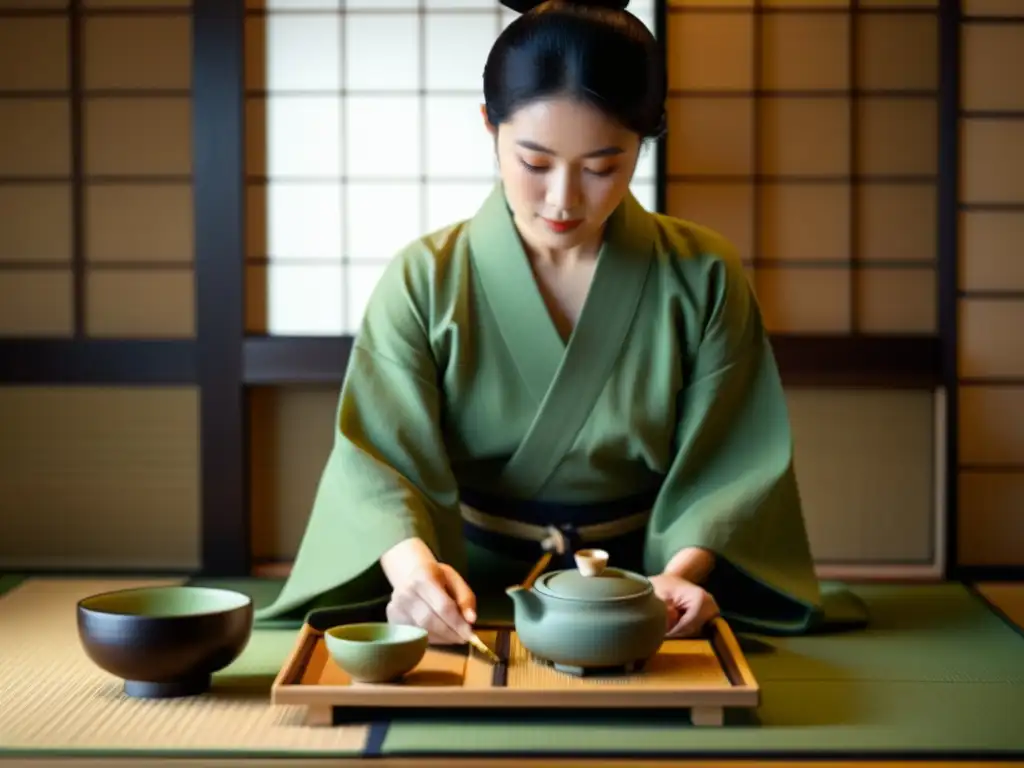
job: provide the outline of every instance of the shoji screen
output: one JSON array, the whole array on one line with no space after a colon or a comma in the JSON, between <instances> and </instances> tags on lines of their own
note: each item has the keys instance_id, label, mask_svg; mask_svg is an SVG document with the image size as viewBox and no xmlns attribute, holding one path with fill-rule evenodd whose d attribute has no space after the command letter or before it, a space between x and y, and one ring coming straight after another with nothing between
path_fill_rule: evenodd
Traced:
<instances>
[{"instance_id":1,"label":"shoji screen","mask_svg":"<svg viewBox=\"0 0 1024 768\"><path fill-rule=\"evenodd\" d=\"M72 243L76 234L72 214L73 183L69 22L67 14L55 10L66 4L52 1L33 3L38 12L44 9L50 13L6 18L0 21L0 87L5 95L0 101L0 294L0 334L7 336L71 336L75 325ZM28 11L27 2L18 5Z\"/></svg>"},{"instance_id":2,"label":"shoji screen","mask_svg":"<svg viewBox=\"0 0 1024 768\"><path fill-rule=\"evenodd\" d=\"M192 338L194 332L190 2L181 0L0 0L0 337L34 343L54 339L74 345L101 339L113 343L109 358L117 357L117 339ZM193 386L74 385L59 379L72 369L86 379L89 356L67 353L67 358L49 362L53 384L0 387L0 569L40 568L171 569L195 567L200 555L198 396ZM144 366L133 359L124 368Z\"/></svg>"},{"instance_id":3,"label":"shoji screen","mask_svg":"<svg viewBox=\"0 0 1024 768\"><path fill-rule=\"evenodd\" d=\"M937 127L938 27L936 2L925 0L670 0L667 31L671 63L670 130L668 140L668 212L716 226L736 243L746 260L771 331L782 333L934 333L936 326L935 228Z\"/></svg>"},{"instance_id":4,"label":"shoji screen","mask_svg":"<svg viewBox=\"0 0 1024 768\"><path fill-rule=\"evenodd\" d=\"M501 29L516 16L491 0L251 0L247 26L248 221L247 326L251 334L333 336L357 331L370 292L395 251L421 234L472 215L497 178L492 146L481 119L482 73L488 50ZM632 184L639 199L649 207L655 202L655 148L648 149ZM654 0L640 0L630 6L653 30Z\"/></svg>"},{"instance_id":5,"label":"shoji screen","mask_svg":"<svg viewBox=\"0 0 1024 768\"><path fill-rule=\"evenodd\" d=\"M84 177L84 250L87 258L86 323L92 334L110 336L193 336L194 328L192 249L190 2L126 2L122 0L85 0L82 33L82 170ZM145 11L146 4L165 9L180 6L180 11ZM110 15L94 15L105 8Z\"/></svg>"},{"instance_id":6,"label":"shoji screen","mask_svg":"<svg viewBox=\"0 0 1024 768\"><path fill-rule=\"evenodd\" d=\"M160 2L160 11L139 8L140 3L83 0L74 22L65 2L13 3L26 11L0 23L0 69L4 74L0 104L0 202L0 258L4 272L0 285L0 334L68 336L76 331L91 337L191 337L194 332L193 309L190 87L190 22L188 2Z\"/></svg>"},{"instance_id":7,"label":"shoji screen","mask_svg":"<svg viewBox=\"0 0 1024 768\"><path fill-rule=\"evenodd\" d=\"M1024 86L1024 4L1018 0L965 0L962 32L960 229L959 300L959 450L960 454L958 539L960 559L967 565L1024 565L1024 249Z\"/></svg>"}]
</instances>

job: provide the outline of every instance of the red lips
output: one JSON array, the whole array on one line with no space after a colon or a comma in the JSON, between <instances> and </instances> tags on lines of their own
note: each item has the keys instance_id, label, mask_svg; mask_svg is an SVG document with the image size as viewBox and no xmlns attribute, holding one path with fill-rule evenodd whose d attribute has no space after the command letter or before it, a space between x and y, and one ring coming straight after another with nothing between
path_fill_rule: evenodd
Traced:
<instances>
[{"instance_id":1,"label":"red lips","mask_svg":"<svg viewBox=\"0 0 1024 768\"><path fill-rule=\"evenodd\" d=\"M570 231L579 226L582 222L582 220L561 221L556 221L544 218L544 223L553 231L557 233L562 233Z\"/></svg>"}]
</instances>

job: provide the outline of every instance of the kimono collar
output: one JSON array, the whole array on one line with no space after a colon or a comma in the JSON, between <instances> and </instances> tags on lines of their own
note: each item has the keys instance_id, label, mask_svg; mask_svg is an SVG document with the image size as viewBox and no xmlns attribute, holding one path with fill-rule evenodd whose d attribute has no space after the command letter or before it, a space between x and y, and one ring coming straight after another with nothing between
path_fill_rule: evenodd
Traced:
<instances>
[{"instance_id":1,"label":"kimono collar","mask_svg":"<svg viewBox=\"0 0 1024 768\"><path fill-rule=\"evenodd\" d=\"M479 311L492 316L523 380L538 409L531 428L504 471L498 483L509 492L526 498L539 492L589 416L628 339L655 256L656 230L653 217L629 194L609 217L591 285L571 336L564 340L552 319L535 278L506 201L502 185L497 185L469 225L469 245L480 294Z\"/></svg>"}]
</instances>

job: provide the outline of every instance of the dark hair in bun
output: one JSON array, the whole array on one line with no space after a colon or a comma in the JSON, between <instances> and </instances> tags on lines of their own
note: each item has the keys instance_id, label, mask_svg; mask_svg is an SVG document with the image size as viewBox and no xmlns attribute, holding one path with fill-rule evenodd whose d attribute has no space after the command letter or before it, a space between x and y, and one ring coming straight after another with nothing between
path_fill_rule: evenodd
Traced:
<instances>
[{"instance_id":1,"label":"dark hair in bun","mask_svg":"<svg viewBox=\"0 0 1024 768\"><path fill-rule=\"evenodd\" d=\"M541 5L544 5L546 0L500 0L501 4L519 13L526 13ZM593 0L589 1L583 0L579 0L572 4L593 7L599 7L623 10L628 7L629 0Z\"/></svg>"},{"instance_id":2,"label":"dark hair in bun","mask_svg":"<svg viewBox=\"0 0 1024 768\"><path fill-rule=\"evenodd\" d=\"M489 121L496 126L509 119L517 109L537 99L562 95L574 97L592 104L644 138L658 137L665 128L666 67L663 47L639 19L626 11L628 0L596 0L592 2L501 0L503 5L523 14L504 29L490 51L483 74L486 110Z\"/></svg>"}]
</instances>

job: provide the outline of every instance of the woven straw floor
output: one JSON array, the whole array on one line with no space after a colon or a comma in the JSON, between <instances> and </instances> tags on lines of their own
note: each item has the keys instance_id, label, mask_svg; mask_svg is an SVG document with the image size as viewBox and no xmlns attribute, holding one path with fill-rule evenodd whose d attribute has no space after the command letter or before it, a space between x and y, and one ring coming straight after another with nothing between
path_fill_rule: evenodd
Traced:
<instances>
[{"instance_id":1,"label":"woven straw floor","mask_svg":"<svg viewBox=\"0 0 1024 768\"><path fill-rule=\"evenodd\" d=\"M362 752L367 732L364 726L311 728L303 724L303 709L270 705L269 690L273 678L294 642L295 634L290 631L257 631L243 655L215 679L214 690L202 696L162 700L134 700L123 693L121 681L93 665L81 648L76 632L75 605L80 598L114 589L174 581L32 579L0 598L0 758L5 750L97 750L159 752L293 753L342 755Z\"/></svg>"},{"instance_id":2,"label":"woven straw floor","mask_svg":"<svg viewBox=\"0 0 1024 768\"><path fill-rule=\"evenodd\" d=\"M76 632L74 605L80 598L111 589L174 582L170 580L94 579L31 579L0 597L0 759L21 753L23 758L31 755L33 768L55 768L66 763L58 755L70 756L76 766L106 766L113 755L135 754L129 763L155 765L167 768L188 765L244 766L251 768L281 763L257 758L290 757L289 763L347 765L361 755L368 735L363 726L315 729L304 725L302 709L270 705L268 686L294 643L294 631L257 631L243 656L217 678L213 692L200 697L161 701L132 700L123 694L120 681L95 667L80 648ZM1024 589L1021 584L988 584L979 589L1019 624L1024 624ZM559 766L630 766L675 764L656 760L636 762L588 759L568 759ZM391 758L375 758L378 767L415 765L420 768L461 762L457 761ZM468 764L512 766L519 760L473 758ZM708 765L738 765L727 761L708 761ZM1010 765L995 760L987 765Z\"/></svg>"}]
</instances>

